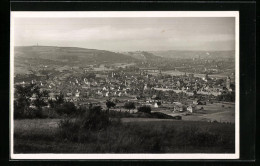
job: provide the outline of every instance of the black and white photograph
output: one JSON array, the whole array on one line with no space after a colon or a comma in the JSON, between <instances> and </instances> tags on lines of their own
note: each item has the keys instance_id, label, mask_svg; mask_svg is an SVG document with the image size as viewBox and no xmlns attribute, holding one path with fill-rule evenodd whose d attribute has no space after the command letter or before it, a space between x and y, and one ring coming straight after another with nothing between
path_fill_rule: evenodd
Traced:
<instances>
[{"instance_id":1,"label":"black and white photograph","mask_svg":"<svg viewBox=\"0 0 260 166\"><path fill-rule=\"evenodd\" d=\"M239 154L239 15L238 11L186 11L178 12L170 11L94 12L15 12L11 13L10 84L10 134L11 140L10 147L11 159L239 159Z\"/></svg>"}]
</instances>

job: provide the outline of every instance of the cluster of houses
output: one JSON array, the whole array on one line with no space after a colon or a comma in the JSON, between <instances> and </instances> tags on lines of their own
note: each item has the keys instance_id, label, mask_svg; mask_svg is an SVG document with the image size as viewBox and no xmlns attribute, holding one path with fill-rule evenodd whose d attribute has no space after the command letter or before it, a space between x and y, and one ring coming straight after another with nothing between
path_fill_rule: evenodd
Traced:
<instances>
[{"instance_id":1,"label":"cluster of houses","mask_svg":"<svg viewBox=\"0 0 260 166\"><path fill-rule=\"evenodd\" d=\"M149 93L152 91L162 91L160 92L172 91L176 93L184 93L190 96L197 94L218 96L225 92L233 91L230 85L231 81L228 76L223 82L218 84L216 79L209 78L207 74L202 78L196 77L192 74L186 74L178 76L174 76L162 74L160 69L153 68L140 68L138 72L128 71L124 69L119 70L99 71L89 73L85 70L80 73L76 73L68 70L59 73L59 75L55 75L46 79L33 79L29 82L22 81L15 84L25 85L29 83L36 83L42 89L49 90L49 99L55 100L55 96L61 93L64 94L64 98L66 101L79 102L84 102L92 98L100 98L119 97L117 98L126 97L137 99L140 94L146 94L146 99L144 100L148 103L153 103L153 107L159 107L158 102L154 100L154 94ZM192 113L195 109L195 105L185 106L174 103L174 111L179 111L181 112L186 110ZM89 74L93 74L90 78Z\"/></svg>"}]
</instances>

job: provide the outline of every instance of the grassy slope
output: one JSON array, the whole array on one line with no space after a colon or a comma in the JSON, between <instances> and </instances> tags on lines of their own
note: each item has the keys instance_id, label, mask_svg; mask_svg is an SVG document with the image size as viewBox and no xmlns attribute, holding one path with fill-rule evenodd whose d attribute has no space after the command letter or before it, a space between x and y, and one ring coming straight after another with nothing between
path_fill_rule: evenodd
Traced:
<instances>
[{"instance_id":1,"label":"grassy slope","mask_svg":"<svg viewBox=\"0 0 260 166\"><path fill-rule=\"evenodd\" d=\"M227 58L234 58L235 56L235 51L200 51L193 51L175 50L170 50L166 51L151 51L154 55L163 57L168 58L203 58L210 59Z\"/></svg>"},{"instance_id":2,"label":"grassy slope","mask_svg":"<svg viewBox=\"0 0 260 166\"><path fill-rule=\"evenodd\" d=\"M103 50L89 49L74 47L66 47L44 46L18 46L20 47L15 47L15 66L25 63L34 64L41 63L39 64L44 64L48 62L50 64L59 64L64 65L79 64L89 64L104 63L104 62L111 63L115 63L124 62L128 63L137 60L129 56L118 53Z\"/></svg>"},{"instance_id":3,"label":"grassy slope","mask_svg":"<svg viewBox=\"0 0 260 166\"><path fill-rule=\"evenodd\" d=\"M163 120L150 122L148 121L134 121L117 126L110 126L107 130L88 133L81 133L82 137L79 141L60 140L57 124L58 120L45 119L39 120L35 119L33 120L15 120L14 139L14 152L17 153L234 153L234 133L235 133L233 124L225 124L201 122L169 120L165 121ZM205 140L205 134L208 136Z\"/></svg>"}]
</instances>

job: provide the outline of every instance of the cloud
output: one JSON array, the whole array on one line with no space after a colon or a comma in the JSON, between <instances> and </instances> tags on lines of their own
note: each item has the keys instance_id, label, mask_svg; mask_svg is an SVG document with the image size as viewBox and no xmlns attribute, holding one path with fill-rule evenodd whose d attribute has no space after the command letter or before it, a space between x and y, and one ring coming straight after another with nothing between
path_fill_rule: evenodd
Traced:
<instances>
[{"instance_id":1,"label":"cloud","mask_svg":"<svg viewBox=\"0 0 260 166\"><path fill-rule=\"evenodd\" d=\"M205 18L205 20L201 18L199 19L194 18L192 19L170 18L166 19L151 18L133 19L119 19L115 18L103 19L95 19L40 19L34 20L30 19L22 20L17 20L15 27L15 45L32 45L38 43L45 45L76 46L90 48L114 50L116 49L121 51L126 50L148 50L179 49L223 49L234 49L234 23L227 22L227 19L213 19Z\"/></svg>"}]
</instances>

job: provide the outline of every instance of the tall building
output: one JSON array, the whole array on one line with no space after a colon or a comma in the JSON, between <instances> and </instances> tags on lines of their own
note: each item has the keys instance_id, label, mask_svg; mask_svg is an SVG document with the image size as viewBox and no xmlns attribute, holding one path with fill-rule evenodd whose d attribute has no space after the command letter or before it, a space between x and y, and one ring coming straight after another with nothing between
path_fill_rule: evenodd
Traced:
<instances>
[{"instance_id":1,"label":"tall building","mask_svg":"<svg viewBox=\"0 0 260 166\"><path fill-rule=\"evenodd\" d=\"M229 89L230 89L230 84L231 80L229 76L228 76L226 80L226 88Z\"/></svg>"},{"instance_id":2,"label":"tall building","mask_svg":"<svg viewBox=\"0 0 260 166\"><path fill-rule=\"evenodd\" d=\"M208 80L209 78L208 74L209 73L205 74L205 79Z\"/></svg>"},{"instance_id":3,"label":"tall building","mask_svg":"<svg viewBox=\"0 0 260 166\"><path fill-rule=\"evenodd\" d=\"M147 90L147 84L144 85L144 90Z\"/></svg>"}]
</instances>

